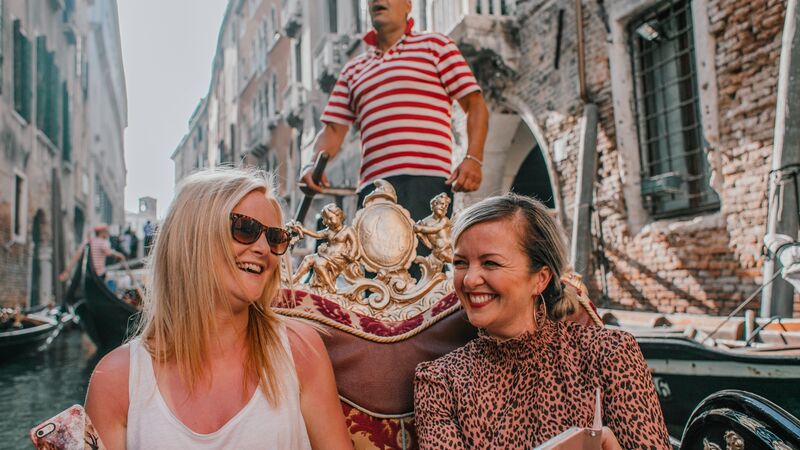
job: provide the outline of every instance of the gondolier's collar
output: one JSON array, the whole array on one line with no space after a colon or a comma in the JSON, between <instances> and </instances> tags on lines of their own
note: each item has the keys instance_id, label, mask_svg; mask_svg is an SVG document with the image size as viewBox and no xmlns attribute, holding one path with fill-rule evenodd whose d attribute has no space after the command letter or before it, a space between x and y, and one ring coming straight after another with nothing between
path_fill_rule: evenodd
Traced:
<instances>
[{"instance_id":1,"label":"gondolier's collar","mask_svg":"<svg viewBox=\"0 0 800 450\"><path fill-rule=\"evenodd\" d=\"M369 50L370 56L375 57L380 57L385 53L380 50L377 47L378 42L376 30L373 29L363 36L363 41L370 47ZM386 53L390 53L394 49L398 47L407 37L413 33L414 18L409 18L407 21L406 28L403 36L386 51Z\"/></svg>"}]
</instances>

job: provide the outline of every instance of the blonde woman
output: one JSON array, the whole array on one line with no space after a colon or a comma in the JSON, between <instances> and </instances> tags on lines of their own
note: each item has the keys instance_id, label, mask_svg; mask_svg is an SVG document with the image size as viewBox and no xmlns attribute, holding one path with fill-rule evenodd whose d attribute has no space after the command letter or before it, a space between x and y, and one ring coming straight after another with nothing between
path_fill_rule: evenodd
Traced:
<instances>
[{"instance_id":1,"label":"blonde woman","mask_svg":"<svg viewBox=\"0 0 800 450\"><path fill-rule=\"evenodd\" d=\"M182 182L157 237L152 255L150 285L143 312L142 324L135 338L103 357L92 375L85 407L106 446L111 449L233 448L240 449L352 449L335 387L333 371L324 346L315 330L301 323L278 317L270 307L279 290L281 256L287 251L289 234L282 228L282 212L265 174L223 168L192 174Z\"/></svg>"}]
</instances>

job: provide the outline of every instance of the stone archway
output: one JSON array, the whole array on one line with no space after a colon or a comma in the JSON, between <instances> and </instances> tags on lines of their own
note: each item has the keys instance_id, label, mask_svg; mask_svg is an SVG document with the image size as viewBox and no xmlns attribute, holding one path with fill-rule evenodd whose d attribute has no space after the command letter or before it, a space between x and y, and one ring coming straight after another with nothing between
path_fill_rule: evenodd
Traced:
<instances>
[{"instance_id":1,"label":"stone archway","mask_svg":"<svg viewBox=\"0 0 800 450\"><path fill-rule=\"evenodd\" d=\"M549 145L544 136L543 131L536 121L532 111L524 101L514 95L507 95L504 99L505 105L516 113L520 120L507 151L503 183L503 190L512 191L537 198L552 210L554 217L558 217L563 220L564 211L560 194L558 175L550 158Z\"/></svg>"},{"instance_id":2,"label":"stone archway","mask_svg":"<svg viewBox=\"0 0 800 450\"><path fill-rule=\"evenodd\" d=\"M511 191L535 197L545 203L551 210L554 217L562 218L563 212L556 174L549 158L548 147L542 131L534 119L532 112L524 102L514 97L507 97L502 104L490 103L489 127L484 150L483 180L480 188L475 192L456 195L454 210L459 210L486 197ZM456 145L463 148L466 141L466 121L456 116ZM464 114L457 108L457 114Z\"/></svg>"},{"instance_id":3,"label":"stone archway","mask_svg":"<svg viewBox=\"0 0 800 450\"><path fill-rule=\"evenodd\" d=\"M526 195L535 198L551 209L556 209L555 198L552 185L542 152L538 145L534 145L521 164L512 182L509 190L518 194Z\"/></svg>"}]
</instances>

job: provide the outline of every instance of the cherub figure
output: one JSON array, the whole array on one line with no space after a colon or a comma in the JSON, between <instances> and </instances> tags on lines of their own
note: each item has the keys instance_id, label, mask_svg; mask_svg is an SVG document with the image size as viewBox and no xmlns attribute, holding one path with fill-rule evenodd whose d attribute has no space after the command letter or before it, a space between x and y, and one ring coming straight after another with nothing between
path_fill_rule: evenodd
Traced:
<instances>
[{"instance_id":1,"label":"cherub figure","mask_svg":"<svg viewBox=\"0 0 800 450\"><path fill-rule=\"evenodd\" d=\"M335 293L335 280L351 264L355 263L358 255L358 248L355 230L351 227L344 225L344 213L339 207L332 203L325 206L321 212L322 221L326 228L317 232L305 228L297 222L293 223L288 226L301 236L307 235L317 239L326 240L324 244L320 245L317 253L305 256L293 277L293 283L297 283L313 267L314 274L309 284L313 287L322 288L331 293Z\"/></svg>"},{"instance_id":2,"label":"cherub figure","mask_svg":"<svg viewBox=\"0 0 800 450\"><path fill-rule=\"evenodd\" d=\"M414 226L414 231L424 245L431 249L432 254L443 263L448 263L452 262L453 256L453 250L451 242L451 222L447 215L447 211L451 201L448 195L441 193L431 200L430 203L432 214L417 222Z\"/></svg>"}]
</instances>

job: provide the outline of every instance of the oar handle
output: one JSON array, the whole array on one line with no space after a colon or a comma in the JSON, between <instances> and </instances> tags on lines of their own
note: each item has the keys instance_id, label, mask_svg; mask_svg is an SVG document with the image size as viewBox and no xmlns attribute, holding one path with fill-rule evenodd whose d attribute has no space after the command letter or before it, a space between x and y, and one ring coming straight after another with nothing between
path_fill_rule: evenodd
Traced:
<instances>
[{"instance_id":1,"label":"oar handle","mask_svg":"<svg viewBox=\"0 0 800 450\"><path fill-rule=\"evenodd\" d=\"M302 192L304 193L304 197L295 215L295 222L299 223L303 222L307 214L314 196L317 195L315 191L306 187L305 189L301 188ZM315 163L312 175L312 179L315 184L320 185L323 173L329 158L329 155L325 152L320 152Z\"/></svg>"}]
</instances>

